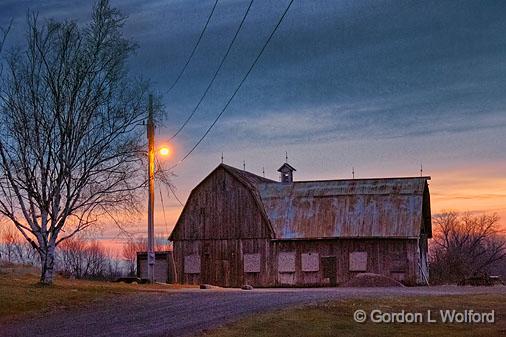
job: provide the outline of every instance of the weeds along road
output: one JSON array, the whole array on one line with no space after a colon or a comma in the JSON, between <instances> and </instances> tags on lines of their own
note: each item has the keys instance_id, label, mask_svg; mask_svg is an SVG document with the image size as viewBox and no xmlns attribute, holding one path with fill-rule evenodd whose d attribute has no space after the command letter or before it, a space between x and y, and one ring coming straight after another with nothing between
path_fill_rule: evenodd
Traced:
<instances>
[{"instance_id":1,"label":"weeds along road","mask_svg":"<svg viewBox=\"0 0 506 337\"><path fill-rule=\"evenodd\" d=\"M491 293L506 293L506 287L459 287L448 286L442 287L389 288L327 288L305 289L257 289L249 291L230 289L213 289L203 290L197 289L173 290L165 292L145 292L119 296L111 300L96 302L71 311L56 311L46 315L24 320L19 320L0 327L0 336L49 336L53 337L86 336L186 336L230 322L251 314L284 308L290 306L315 303L328 300L356 298L399 296L447 295Z\"/></svg>"}]
</instances>

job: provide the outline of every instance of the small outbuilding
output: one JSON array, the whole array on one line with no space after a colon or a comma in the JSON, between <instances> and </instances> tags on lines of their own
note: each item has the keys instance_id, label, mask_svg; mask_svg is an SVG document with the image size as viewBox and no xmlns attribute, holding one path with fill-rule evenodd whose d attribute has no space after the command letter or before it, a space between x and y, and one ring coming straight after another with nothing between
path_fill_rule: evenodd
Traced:
<instances>
[{"instance_id":1,"label":"small outbuilding","mask_svg":"<svg viewBox=\"0 0 506 337\"><path fill-rule=\"evenodd\" d=\"M154 281L162 283L171 283L175 282L174 262L173 260L172 251L156 251L155 254L155 269ZM141 279L149 279L148 274L148 256L147 252L137 252L137 277Z\"/></svg>"},{"instance_id":2,"label":"small outbuilding","mask_svg":"<svg viewBox=\"0 0 506 337\"><path fill-rule=\"evenodd\" d=\"M279 169L281 181L274 181L227 165L221 164L193 189L169 239L173 241L177 283L192 284L209 284L227 287L239 287L244 284L260 287L287 286L334 286L344 283L356 275L365 272L385 275L406 284L424 284L428 283L427 244L432 235L428 177L382 178L308 181L293 181L294 168L286 163Z\"/></svg>"}]
</instances>

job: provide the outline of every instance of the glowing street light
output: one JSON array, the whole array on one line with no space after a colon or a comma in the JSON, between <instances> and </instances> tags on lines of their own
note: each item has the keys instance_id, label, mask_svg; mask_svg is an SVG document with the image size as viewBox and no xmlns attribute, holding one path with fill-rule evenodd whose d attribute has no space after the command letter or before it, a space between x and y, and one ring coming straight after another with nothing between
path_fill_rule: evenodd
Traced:
<instances>
[{"instance_id":1,"label":"glowing street light","mask_svg":"<svg viewBox=\"0 0 506 337\"><path fill-rule=\"evenodd\" d=\"M172 152L170 148L168 147L161 147L159 150L159 154L162 156L169 156L171 153Z\"/></svg>"}]
</instances>

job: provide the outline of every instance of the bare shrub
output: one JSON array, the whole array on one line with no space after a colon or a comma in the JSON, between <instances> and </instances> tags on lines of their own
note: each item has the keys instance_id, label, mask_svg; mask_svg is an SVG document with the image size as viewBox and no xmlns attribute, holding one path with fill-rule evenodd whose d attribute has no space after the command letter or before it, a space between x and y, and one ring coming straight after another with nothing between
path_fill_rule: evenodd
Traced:
<instances>
[{"instance_id":1,"label":"bare shrub","mask_svg":"<svg viewBox=\"0 0 506 337\"><path fill-rule=\"evenodd\" d=\"M90 279L104 279L108 277L107 273L109 266L109 257L103 245L96 241L87 241L81 238L73 238L63 242L59 247L58 252L59 270L68 276L72 276L79 279L85 278Z\"/></svg>"},{"instance_id":2,"label":"bare shrub","mask_svg":"<svg viewBox=\"0 0 506 337\"><path fill-rule=\"evenodd\" d=\"M506 242L499 226L499 217L495 214L473 215L469 213L461 214L454 211L446 211L433 217L434 229L434 236L430 246L430 263L431 281L436 282L457 282L468 277L487 274L491 273L506 257Z\"/></svg>"}]
</instances>

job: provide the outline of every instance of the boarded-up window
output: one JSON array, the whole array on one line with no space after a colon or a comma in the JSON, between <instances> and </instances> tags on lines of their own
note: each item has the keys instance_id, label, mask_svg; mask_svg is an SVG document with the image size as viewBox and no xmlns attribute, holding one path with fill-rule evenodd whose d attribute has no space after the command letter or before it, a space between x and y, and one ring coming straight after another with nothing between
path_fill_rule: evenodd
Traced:
<instances>
[{"instance_id":1,"label":"boarded-up window","mask_svg":"<svg viewBox=\"0 0 506 337\"><path fill-rule=\"evenodd\" d=\"M282 285L293 285L296 283L295 280L295 273L278 273L278 282Z\"/></svg>"},{"instance_id":2,"label":"boarded-up window","mask_svg":"<svg viewBox=\"0 0 506 337\"><path fill-rule=\"evenodd\" d=\"M278 255L278 272L283 273L295 272L295 259L296 255L295 252L280 252Z\"/></svg>"},{"instance_id":3,"label":"boarded-up window","mask_svg":"<svg viewBox=\"0 0 506 337\"><path fill-rule=\"evenodd\" d=\"M243 259L244 257L244 272L247 273L259 273L260 271L260 254L244 254Z\"/></svg>"},{"instance_id":4,"label":"boarded-up window","mask_svg":"<svg viewBox=\"0 0 506 337\"><path fill-rule=\"evenodd\" d=\"M315 272L319 271L319 254L317 253L306 253L301 255L301 257L302 271L307 272Z\"/></svg>"},{"instance_id":5,"label":"boarded-up window","mask_svg":"<svg viewBox=\"0 0 506 337\"><path fill-rule=\"evenodd\" d=\"M193 255L189 255L184 257L184 272L187 274L199 274L201 269L201 260L199 255L195 254Z\"/></svg>"},{"instance_id":6,"label":"boarded-up window","mask_svg":"<svg viewBox=\"0 0 506 337\"><path fill-rule=\"evenodd\" d=\"M349 271L367 271L367 252L351 252L349 256Z\"/></svg>"}]
</instances>

